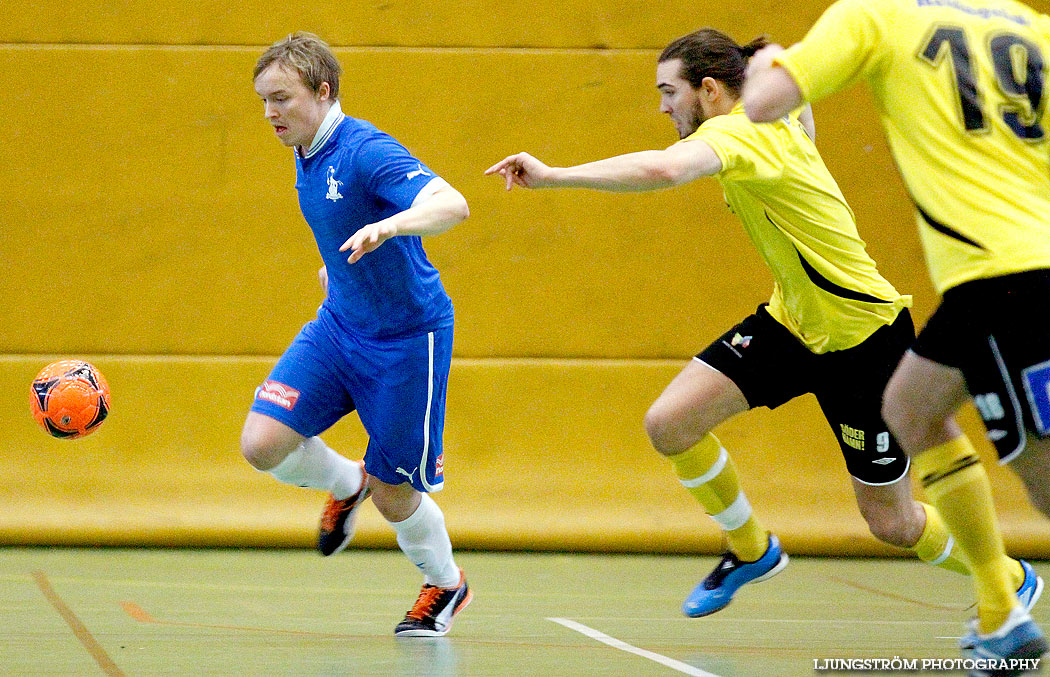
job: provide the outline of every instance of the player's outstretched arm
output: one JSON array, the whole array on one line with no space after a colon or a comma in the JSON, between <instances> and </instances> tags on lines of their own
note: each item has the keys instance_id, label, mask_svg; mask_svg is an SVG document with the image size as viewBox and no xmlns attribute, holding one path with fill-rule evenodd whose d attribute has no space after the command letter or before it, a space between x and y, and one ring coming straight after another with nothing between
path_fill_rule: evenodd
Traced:
<instances>
[{"instance_id":1,"label":"player's outstretched arm","mask_svg":"<svg viewBox=\"0 0 1050 677\"><path fill-rule=\"evenodd\" d=\"M469 208L466 200L461 193L441 179L436 178L423 189L410 208L381 221L364 226L351 236L340 248L341 252L351 251L348 263L355 263L368 253L375 250L387 240L398 235L411 235L422 236L442 233L469 217Z\"/></svg>"},{"instance_id":2,"label":"player's outstretched arm","mask_svg":"<svg viewBox=\"0 0 1050 677\"><path fill-rule=\"evenodd\" d=\"M631 153L571 167L549 167L527 153L519 153L506 158L486 170L485 175L500 174L504 179L508 191L516 185L529 188L566 187L585 188L617 192L647 191L676 186L716 173L722 169L721 161L709 144L699 140L678 143L664 150L653 150Z\"/></svg>"},{"instance_id":3,"label":"player's outstretched arm","mask_svg":"<svg viewBox=\"0 0 1050 677\"><path fill-rule=\"evenodd\" d=\"M793 78L787 70L773 63L776 56L783 51L783 46L773 44L765 47L754 54L749 61L742 96L745 112L752 122L772 122L798 108L803 104L802 92Z\"/></svg>"},{"instance_id":4,"label":"player's outstretched arm","mask_svg":"<svg viewBox=\"0 0 1050 677\"><path fill-rule=\"evenodd\" d=\"M506 190L510 190L516 185L527 188L538 188L555 187L559 186L553 179L554 168L548 166L526 152L522 152L508 157L485 170L484 175L500 174L505 180Z\"/></svg>"}]
</instances>

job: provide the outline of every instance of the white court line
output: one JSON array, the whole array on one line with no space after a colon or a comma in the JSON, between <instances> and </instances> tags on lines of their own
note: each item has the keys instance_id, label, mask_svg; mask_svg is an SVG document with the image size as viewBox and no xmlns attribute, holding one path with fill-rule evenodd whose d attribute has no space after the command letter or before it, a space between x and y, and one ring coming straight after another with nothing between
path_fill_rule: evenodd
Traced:
<instances>
[{"instance_id":1,"label":"white court line","mask_svg":"<svg viewBox=\"0 0 1050 677\"><path fill-rule=\"evenodd\" d=\"M855 625L872 626L876 625L891 626L903 626L926 625L937 626L954 625L956 621L916 620L893 620L889 621L879 620L849 619L788 619L736 618L733 622L743 624L747 623L762 624L827 624L836 627L843 625ZM602 616L577 616L580 620L603 621L624 621L654 623L658 622L675 623L687 623L694 620L686 617L679 618L661 617L634 617L618 616L614 617Z\"/></svg>"},{"instance_id":2,"label":"white court line","mask_svg":"<svg viewBox=\"0 0 1050 677\"><path fill-rule=\"evenodd\" d=\"M674 659L647 650L641 649L579 623L563 618L547 618L547 620L557 623L591 638L617 649L643 657L693 677L719 677L719 676Z\"/></svg>"}]
</instances>

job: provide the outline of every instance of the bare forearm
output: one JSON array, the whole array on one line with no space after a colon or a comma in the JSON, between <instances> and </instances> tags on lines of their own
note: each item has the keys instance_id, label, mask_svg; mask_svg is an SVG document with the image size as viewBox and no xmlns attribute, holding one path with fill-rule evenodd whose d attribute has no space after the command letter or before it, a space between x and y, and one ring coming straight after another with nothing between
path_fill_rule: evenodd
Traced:
<instances>
[{"instance_id":1,"label":"bare forearm","mask_svg":"<svg viewBox=\"0 0 1050 677\"><path fill-rule=\"evenodd\" d=\"M571 167L553 167L547 185L553 187L574 187L619 192L645 191L671 187L679 184L677 173L668 168L663 152L650 150L627 154Z\"/></svg>"},{"instance_id":2,"label":"bare forearm","mask_svg":"<svg viewBox=\"0 0 1050 677\"><path fill-rule=\"evenodd\" d=\"M389 224L394 227L396 235L411 236L426 236L440 234L469 217L469 209L463 196L455 190L444 190L435 194L426 200L386 219Z\"/></svg>"}]
</instances>

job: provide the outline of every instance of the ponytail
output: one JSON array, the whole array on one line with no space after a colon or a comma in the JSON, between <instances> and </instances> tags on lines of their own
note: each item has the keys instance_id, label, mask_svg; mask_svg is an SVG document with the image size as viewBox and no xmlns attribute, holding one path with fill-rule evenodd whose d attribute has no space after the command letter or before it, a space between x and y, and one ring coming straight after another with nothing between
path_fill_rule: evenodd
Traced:
<instances>
[{"instance_id":1,"label":"ponytail","mask_svg":"<svg viewBox=\"0 0 1050 677\"><path fill-rule=\"evenodd\" d=\"M766 35L762 35L757 37L745 45L739 47L739 51L745 58L749 58L761 49L770 44Z\"/></svg>"},{"instance_id":2,"label":"ponytail","mask_svg":"<svg viewBox=\"0 0 1050 677\"><path fill-rule=\"evenodd\" d=\"M711 28L704 28L679 38L666 47L657 61L663 62L675 59L682 60L681 76L695 88L699 88L704 78L709 77L721 82L732 91L738 93L742 88L746 71L747 59L769 43L766 35L760 36L743 46L738 45L726 34Z\"/></svg>"}]
</instances>

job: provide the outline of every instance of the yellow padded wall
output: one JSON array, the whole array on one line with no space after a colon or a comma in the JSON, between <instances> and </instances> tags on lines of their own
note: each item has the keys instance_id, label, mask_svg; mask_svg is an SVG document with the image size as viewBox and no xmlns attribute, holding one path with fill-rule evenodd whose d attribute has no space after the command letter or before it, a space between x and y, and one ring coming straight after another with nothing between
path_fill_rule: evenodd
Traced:
<instances>
[{"instance_id":1,"label":"yellow padded wall","mask_svg":"<svg viewBox=\"0 0 1050 677\"><path fill-rule=\"evenodd\" d=\"M249 467L236 450L239 431L255 385L264 378L273 360L265 358L88 357L107 375L113 395L112 415L95 434L80 440L54 440L37 428L28 413L29 380L50 356L0 358L0 405L7 433L0 442L0 544L50 543L251 546L311 546L323 498L320 493L282 485ZM435 496L444 509L456 547L683 552L712 552L720 547L720 533L647 442L640 422L649 403L682 366L675 360L455 360L449 387L446 432L446 488ZM720 428L721 439L731 451L755 511L794 554L899 554L872 539L857 511L842 460L812 398L803 398L773 412L761 410L740 417ZM1050 557L1050 526L1026 505L1018 482L1008 472L989 464L1006 535L1015 554ZM353 416L323 436L330 445L350 457L361 458L367 438ZM360 546L394 546L392 532L371 506L365 507L357 541ZM963 419L972 431L974 416Z\"/></svg>"},{"instance_id":2,"label":"yellow padded wall","mask_svg":"<svg viewBox=\"0 0 1050 677\"><path fill-rule=\"evenodd\" d=\"M819 2L785 14L782 4L773 0L755 0L742 18L739 8L726 3L709 3L686 7L671 0L572 0L538 0L524 4L502 3L495 0L430 0L373 2L368 0L351 0L339 3L288 3L241 0L207 0L191 3L168 0L147 3L110 0L90 3L38 2L11 0L5 3L5 20L0 29L0 42L49 42L58 43L264 45L295 29L310 30L326 36L334 45L356 45L506 47L662 48L668 38L704 25L738 26L745 41L757 33L775 31L794 40L820 14Z\"/></svg>"},{"instance_id":3,"label":"yellow padded wall","mask_svg":"<svg viewBox=\"0 0 1050 677\"><path fill-rule=\"evenodd\" d=\"M12 263L0 281L7 352L278 354L320 301L315 272L320 260L295 202L293 160L264 121L249 79L257 50L44 48L4 49L17 101L9 118L16 139L0 172L4 185L0 255ZM468 196L474 217L449 233L426 241L458 309L457 355L640 357L690 354L719 330L768 296L768 278L712 182L652 195L605 195L568 192L504 193L498 180L481 174L489 164L524 147L557 162L580 162L602 154L667 144L675 139L671 125L656 112L652 54L349 50L340 53L344 64L343 99L347 110L387 128Z\"/></svg>"},{"instance_id":4,"label":"yellow padded wall","mask_svg":"<svg viewBox=\"0 0 1050 677\"><path fill-rule=\"evenodd\" d=\"M810 1L785 12L781 1L688 6L661 0L538 2L518 6L484 0L283 5L240 0L70 3L6 1L0 33L6 150L0 169L0 258L0 421L8 433L0 444L0 543L310 545L321 498L316 494L279 485L241 460L236 440L252 391L320 300L315 246L296 206L293 160L267 127L249 81L252 66L266 44L297 28L317 31L335 46L344 67L343 108L392 133L468 197L472 219L425 244L457 306L457 334L446 430L448 488L439 495L457 546L686 551L715 551L720 536L649 446L640 422L645 409L690 355L769 296L770 279L712 180L655 194L615 195L577 191L505 193L480 171L509 153L526 150L559 165L669 144L676 139L653 90L655 57L668 40L702 25L720 26L742 42L764 31L786 44L798 38L828 3ZM876 554L891 552L866 535L835 445L814 403L806 398L775 412L753 412L720 427L758 513L793 552ZM857 89L817 106L818 145L857 214L860 228L887 277L915 299L919 321L934 307L910 211L866 92ZM94 354L115 392L112 418L97 435L75 442L54 441L35 428L27 412L28 382L44 363L59 356ZM1034 515L1008 471L993 469L1007 537L1018 554L1049 556L1047 524ZM365 434L353 416L325 437L342 452L360 457ZM393 546L393 537L372 509L365 510L359 544Z\"/></svg>"},{"instance_id":5,"label":"yellow padded wall","mask_svg":"<svg viewBox=\"0 0 1050 677\"><path fill-rule=\"evenodd\" d=\"M2 343L7 352L278 354L321 299L314 274L320 263L311 236L297 210L291 154L273 138L249 83L255 49L55 47L0 48L14 100L6 119L13 137L0 172L6 190L0 198L0 256L10 264L0 280ZM340 50L346 73L342 84L345 109L388 129L467 196L474 216L464 224L425 243L456 304L459 356L669 357L690 355L769 296L771 279L728 209L714 180L652 194L608 194L579 191L504 192L498 179L480 175L485 166L524 148L553 163L575 163L632 150L665 146L675 140L672 125L658 111L653 76L655 53L630 51ZM847 114L848 101L837 101L818 124L820 146L845 159L838 168L876 257L887 262L887 274L903 291L925 290L926 280L907 202L873 120Z\"/></svg>"}]
</instances>

